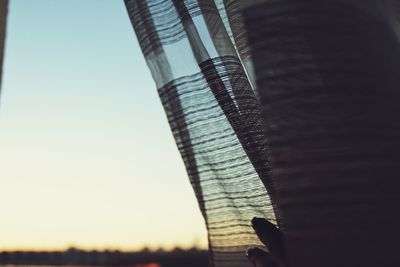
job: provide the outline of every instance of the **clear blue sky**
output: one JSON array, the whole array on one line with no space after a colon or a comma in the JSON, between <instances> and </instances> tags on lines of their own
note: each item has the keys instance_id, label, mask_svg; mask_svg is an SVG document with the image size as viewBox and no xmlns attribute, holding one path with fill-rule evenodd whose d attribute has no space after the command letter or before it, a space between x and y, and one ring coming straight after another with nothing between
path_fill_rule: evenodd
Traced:
<instances>
[{"instance_id":1,"label":"clear blue sky","mask_svg":"<svg viewBox=\"0 0 400 267\"><path fill-rule=\"evenodd\" d=\"M195 241L204 247L206 243L206 232L196 201L171 133L153 82L139 47L122 0L10 0L0 113L0 237L0 250L17 248L32 249L50 248L57 249L72 245L88 248L111 248L135 249L146 245L151 247L181 245L187 246Z\"/></svg>"}]
</instances>

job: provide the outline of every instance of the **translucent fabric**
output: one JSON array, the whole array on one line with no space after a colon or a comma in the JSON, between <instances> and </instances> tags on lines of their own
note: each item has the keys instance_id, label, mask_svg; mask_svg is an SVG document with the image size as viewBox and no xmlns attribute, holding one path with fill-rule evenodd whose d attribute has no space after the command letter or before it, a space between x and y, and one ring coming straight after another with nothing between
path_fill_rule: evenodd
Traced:
<instances>
[{"instance_id":1,"label":"translucent fabric","mask_svg":"<svg viewBox=\"0 0 400 267\"><path fill-rule=\"evenodd\" d=\"M235 13L234 5L227 11L222 1L204 0L126 0L125 4L145 57L154 79L174 136L185 165L208 229L211 266L250 266L245 254L247 247L261 244L251 228L250 221L254 216L263 217L275 221L271 203L263 183L268 182L270 169L268 165L266 141L261 122L259 103L256 97L239 54L243 55L243 60L249 62L249 54L245 46L233 42L235 34L231 31L227 14Z\"/></svg>"},{"instance_id":2,"label":"translucent fabric","mask_svg":"<svg viewBox=\"0 0 400 267\"><path fill-rule=\"evenodd\" d=\"M254 215L276 220L286 239L290 267L385 266L400 266L400 255L397 251L400 241L400 137L400 2L396 0L253 0L197 1L147 0L127 0L126 5L144 53L155 80L179 149L184 160L208 228L212 264L219 266L247 266L243 253L247 247L258 243L248 222Z\"/></svg>"},{"instance_id":3,"label":"translucent fabric","mask_svg":"<svg viewBox=\"0 0 400 267\"><path fill-rule=\"evenodd\" d=\"M270 193L279 214L278 223L285 233L289 259L291 267L400 266L400 255L398 251L400 240L400 119L400 88L399 1L339 0L321 1L271 0L244 9L243 14L252 55L269 147L271 174L275 191Z\"/></svg>"},{"instance_id":4,"label":"translucent fabric","mask_svg":"<svg viewBox=\"0 0 400 267\"><path fill-rule=\"evenodd\" d=\"M1 91L2 71L3 61L4 49L5 39L6 25L6 21L8 4L8 0L4 0L0 1L0 93Z\"/></svg>"}]
</instances>

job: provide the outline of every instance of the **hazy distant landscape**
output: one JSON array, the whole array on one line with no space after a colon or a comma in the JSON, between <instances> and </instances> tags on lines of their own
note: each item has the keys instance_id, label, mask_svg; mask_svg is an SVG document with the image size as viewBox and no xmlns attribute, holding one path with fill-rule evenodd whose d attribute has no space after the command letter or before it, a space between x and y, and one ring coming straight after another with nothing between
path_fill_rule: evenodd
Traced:
<instances>
[{"instance_id":1,"label":"hazy distant landscape","mask_svg":"<svg viewBox=\"0 0 400 267\"><path fill-rule=\"evenodd\" d=\"M160 250L152 251L145 249L141 251L129 252L114 250L95 251L97 250L87 251L74 248L63 251L6 251L0 252L0 266L54 266L119 266L142 267L208 267L208 252L204 250L195 249L184 250L179 248L169 251Z\"/></svg>"}]
</instances>

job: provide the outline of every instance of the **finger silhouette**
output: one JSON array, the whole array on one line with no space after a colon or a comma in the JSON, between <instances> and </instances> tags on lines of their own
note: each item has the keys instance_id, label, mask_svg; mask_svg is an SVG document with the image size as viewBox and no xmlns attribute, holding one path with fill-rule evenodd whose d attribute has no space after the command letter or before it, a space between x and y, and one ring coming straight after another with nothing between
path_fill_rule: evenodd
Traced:
<instances>
[{"instance_id":1,"label":"finger silhouette","mask_svg":"<svg viewBox=\"0 0 400 267\"><path fill-rule=\"evenodd\" d=\"M251 221L253 228L261 242L267 247L269 252L274 259L280 263L279 267L280 266L284 266L286 262L286 256L284 244L284 238L283 234L275 225L271 223L267 220L263 218L259 218L255 217Z\"/></svg>"}]
</instances>

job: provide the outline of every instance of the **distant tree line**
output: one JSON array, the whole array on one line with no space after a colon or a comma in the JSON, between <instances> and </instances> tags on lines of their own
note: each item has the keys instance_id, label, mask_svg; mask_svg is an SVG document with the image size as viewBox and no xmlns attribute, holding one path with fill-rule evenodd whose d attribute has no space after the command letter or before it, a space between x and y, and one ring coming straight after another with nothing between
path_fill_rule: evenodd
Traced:
<instances>
[{"instance_id":1,"label":"distant tree line","mask_svg":"<svg viewBox=\"0 0 400 267\"><path fill-rule=\"evenodd\" d=\"M169 251L157 250L159 251L150 251L146 249L136 252L124 252L116 250L114 251L107 250L103 251L87 251L73 248L63 251L45 251L41 252L35 251L24 251L0 252L0 265L8 264L19 265L47 265L60 266L64 265L87 266L131 266L150 263L157 263L163 267L208 267L208 252L204 250L194 249L184 250L179 248Z\"/></svg>"}]
</instances>

